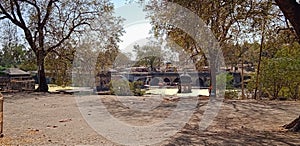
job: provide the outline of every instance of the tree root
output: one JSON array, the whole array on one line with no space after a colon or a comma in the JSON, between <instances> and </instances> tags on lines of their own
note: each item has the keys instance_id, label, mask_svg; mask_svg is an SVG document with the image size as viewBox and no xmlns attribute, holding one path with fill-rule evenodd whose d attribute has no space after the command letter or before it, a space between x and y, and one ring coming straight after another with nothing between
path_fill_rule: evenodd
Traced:
<instances>
[{"instance_id":1,"label":"tree root","mask_svg":"<svg viewBox=\"0 0 300 146\"><path fill-rule=\"evenodd\" d=\"M292 132L300 132L300 116L294 120L290 123L283 126L283 128L287 129Z\"/></svg>"}]
</instances>

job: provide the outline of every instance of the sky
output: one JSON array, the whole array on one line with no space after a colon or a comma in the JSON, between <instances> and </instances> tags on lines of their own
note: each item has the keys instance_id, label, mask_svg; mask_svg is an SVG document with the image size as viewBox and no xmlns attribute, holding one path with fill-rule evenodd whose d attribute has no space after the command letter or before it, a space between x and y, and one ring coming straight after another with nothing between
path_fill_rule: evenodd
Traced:
<instances>
[{"instance_id":1,"label":"sky","mask_svg":"<svg viewBox=\"0 0 300 146\"><path fill-rule=\"evenodd\" d=\"M144 45L149 41L145 38L147 38L151 36L149 33L151 29L150 20L145 19L146 15L146 13L142 11L142 9L139 5L135 4L125 4L125 1L117 0L113 0L113 2L115 6L115 14L116 16L120 16L125 19L124 26L124 28L125 32L121 38L122 42L118 44L121 52L126 53L130 53L132 54L134 58L130 58L133 59L135 58L135 54L132 51L132 49L135 44Z\"/></svg>"},{"instance_id":2,"label":"sky","mask_svg":"<svg viewBox=\"0 0 300 146\"><path fill-rule=\"evenodd\" d=\"M146 37L150 37L149 32L151 29L150 21L145 19L146 15L146 13L142 11L142 9L139 5L135 4L126 4L126 0L111 0L114 4L115 8L115 14L116 16L120 16L125 19L124 26L123 25L125 32L121 38L122 41L118 44L121 51L122 52L129 53L127 52L132 53L132 54L134 58L130 58L133 60L135 59L135 55L132 51L133 45L137 44L141 45L145 45L146 41L147 43ZM2 46L2 44L0 41L0 45Z\"/></svg>"}]
</instances>

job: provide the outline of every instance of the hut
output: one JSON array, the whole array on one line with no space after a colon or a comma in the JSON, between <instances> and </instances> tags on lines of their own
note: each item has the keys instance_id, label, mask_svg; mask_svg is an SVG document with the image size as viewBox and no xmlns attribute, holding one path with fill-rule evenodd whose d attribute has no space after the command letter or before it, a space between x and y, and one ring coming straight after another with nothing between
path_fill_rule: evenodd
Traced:
<instances>
[{"instance_id":1,"label":"hut","mask_svg":"<svg viewBox=\"0 0 300 146\"><path fill-rule=\"evenodd\" d=\"M1 72L0 81L0 88L3 90L12 90L21 91L34 90L35 88L35 82L29 72L26 72L17 68L9 68Z\"/></svg>"}]
</instances>

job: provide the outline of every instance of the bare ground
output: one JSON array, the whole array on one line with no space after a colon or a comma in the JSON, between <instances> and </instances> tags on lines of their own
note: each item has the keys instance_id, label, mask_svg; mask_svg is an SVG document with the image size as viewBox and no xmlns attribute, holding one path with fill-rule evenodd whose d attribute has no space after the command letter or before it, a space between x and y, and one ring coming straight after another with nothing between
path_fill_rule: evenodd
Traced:
<instances>
[{"instance_id":1,"label":"bare ground","mask_svg":"<svg viewBox=\"0 0 300 146\"><path fill-rule=\"evenodd\" d=\"M198 124L200 122L208 100L204 98L199 99L197 110L193 115L188 124L175 135L167 140L156 145L267 145L300 145L300 133L294 133L288 132L281 128L282 125L286 124L299 116L300 110L300 102L294 101L262 101L246 100L238 101L230 100L224 101L222 107L214 121L205 131L200 131ZM39 93L23 94L19 93L17 94L8 94L4 95L5 99L4 108L4 137L0 139L0 145L119 145L106 139L91 128L82 116L79 110L75 99L73 95L53 94L43 94ZM130 111L115 100L114 96L102 96L103 102L107 104L107 109L117 118L128 122L129 124L142 125L146 123L162 120L171 112L173 106L176 106L176 101L163 101L162 105L156 110L154 116L146 116L141 112ZM135 97L123 97L130 98L129 102L136 102ZM148 97L138 97L140 99L144 100Z\"/></svg>"}]
</instances>

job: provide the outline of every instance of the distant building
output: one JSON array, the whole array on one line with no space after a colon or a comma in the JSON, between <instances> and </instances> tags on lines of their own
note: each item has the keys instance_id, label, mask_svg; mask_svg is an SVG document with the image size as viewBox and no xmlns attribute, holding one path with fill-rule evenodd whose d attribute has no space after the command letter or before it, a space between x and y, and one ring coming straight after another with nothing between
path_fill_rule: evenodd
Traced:
<instances>
[{"instance_id":1,"label":"distant building","mask_svg":"<svg viewBox=\"0 0 300 146\"><path fill-rule=\"evenodd\" d=\"M8 68L0 73L0 87L2 91L17 90L15 91L33 90L35 89L35 82L30 74L30 73L24 71L17 68Z\"/></svg>"},{"instance_id":2,"label":"distant building","mask_svg":"<svg viewBox=\"0 0 300 146\"><path fill-rule=\"evenodd\" d=\"M146 67L140 66L142 67L131 67L131 72L150 72L148 68Z\"/></svg>"}]
</instances>

